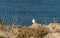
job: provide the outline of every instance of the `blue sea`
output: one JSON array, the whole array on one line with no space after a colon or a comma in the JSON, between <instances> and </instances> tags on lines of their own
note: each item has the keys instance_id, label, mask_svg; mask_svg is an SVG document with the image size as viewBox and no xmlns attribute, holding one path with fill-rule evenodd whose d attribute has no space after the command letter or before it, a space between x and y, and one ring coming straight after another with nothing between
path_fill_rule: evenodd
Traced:
<instances>
[{"instance_id":1,"label":"blue sea","mask_svg":"<svg viewBox=\"0 0 60 38\"><path fill-rule=\"evenodd\" d=\"M60 0L0 0L0 18L3 22L4 25L12 25L14 23L18 25L31 25L32 24L31 20L34 19L35 19L41 23L44 24L54 22L54 17L56 21L56 22L60 22Z\"/></svg>"}]
</instances>

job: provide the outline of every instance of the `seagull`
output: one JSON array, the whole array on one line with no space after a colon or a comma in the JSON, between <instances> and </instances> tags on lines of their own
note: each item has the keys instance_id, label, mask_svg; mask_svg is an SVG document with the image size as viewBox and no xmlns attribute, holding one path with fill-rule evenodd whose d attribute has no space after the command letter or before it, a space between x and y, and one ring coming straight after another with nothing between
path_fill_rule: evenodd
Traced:
<instances>
[{"instance_id":1,"label":"seagull","mask_svg":"<svg viewBox=\"0 0 60 38\"><path fill-rule=\"evenodd\" d=\"M40 23L34 19L32 19L32 23L35 24L36 23Z\"/></svg>"}]
</instances>

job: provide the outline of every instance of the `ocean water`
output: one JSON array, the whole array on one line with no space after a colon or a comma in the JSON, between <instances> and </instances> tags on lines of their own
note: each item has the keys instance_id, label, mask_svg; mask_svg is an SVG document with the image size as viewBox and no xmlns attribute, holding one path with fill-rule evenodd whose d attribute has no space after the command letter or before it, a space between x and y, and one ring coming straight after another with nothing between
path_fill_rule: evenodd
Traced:
<instances>
[{"instance_id":1,"label":"ocean water","mask_svg":"<svg viewBox=\"0 0 60 38\"><path fill-rule=\"evenodd\" d=\"M34 19L35 19L41 23L45 24L48 23L54 22L54 17L56 21L59 22L60 22L60 0L0 0L0 17L2 20L4 25L12 25L14 23L18 25L31 25L32 24L31 20Z\"/></svg>"}]
</instances>

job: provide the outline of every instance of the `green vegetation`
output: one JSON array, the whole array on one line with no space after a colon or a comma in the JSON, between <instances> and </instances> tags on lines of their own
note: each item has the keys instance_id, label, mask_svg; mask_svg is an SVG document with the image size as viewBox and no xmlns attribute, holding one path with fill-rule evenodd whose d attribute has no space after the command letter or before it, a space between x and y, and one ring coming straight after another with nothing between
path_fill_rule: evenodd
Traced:
<instances>
[{"instance_id":1,"label":"green vegetation","mask_svg":"<svg viewBox=\"0 0 60 38\"><path fill-rule=\"evenodd\" d=\"M1 19L0 18L0 23L2 26L3 23Z\"/></svg>"},{"instance_id":2,"label":"green vegetation","mask_svg":"<svg viewBox=\"0 0 60 38\"><path fill-rule=\"evenodd\" d=\"M0 38L4 38L6 37L0 36Z\"/></svg>"}]
</instances>

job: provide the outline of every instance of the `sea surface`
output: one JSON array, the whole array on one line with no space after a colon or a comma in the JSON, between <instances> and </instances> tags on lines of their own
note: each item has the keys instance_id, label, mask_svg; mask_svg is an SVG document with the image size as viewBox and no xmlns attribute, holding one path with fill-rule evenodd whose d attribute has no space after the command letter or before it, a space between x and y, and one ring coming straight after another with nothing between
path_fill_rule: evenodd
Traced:
<instances>
[{"instance_id":1,"label":"sea surface","mask_svg":"<svg viewBox=\"0 0 60 38\"><path fill-rule=\"evenodd\" d=\"M32 24L31 20L34 19L35 19L40 22L40 23L45 24L49 23L54 22L54 18L56 22L60 22L60 0L0 0L0 18L3 22L4 25L12 25L13 23L19 25L23 25L21 26L26 25L31 25Z\"/></svg>"}]
</instances>

